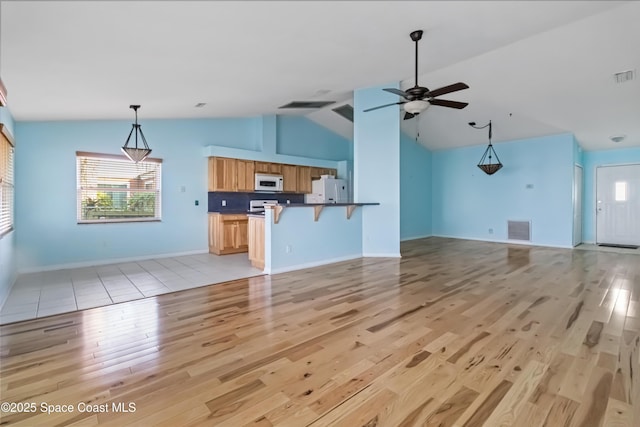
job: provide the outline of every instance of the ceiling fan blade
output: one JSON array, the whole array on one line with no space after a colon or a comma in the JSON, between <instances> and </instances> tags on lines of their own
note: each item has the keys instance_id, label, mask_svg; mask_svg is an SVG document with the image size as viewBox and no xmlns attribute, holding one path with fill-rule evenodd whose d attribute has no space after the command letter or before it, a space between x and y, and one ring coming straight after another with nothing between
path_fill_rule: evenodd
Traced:
<instances>
[{"instance_id":1,"label":"ceiling fan blade","mask_svg":"<svg viewBox=\"0 0 640 427\"><path fill-rule=\"evenodd\" d=\"M393 88L385 88L382 90L395 94L404 98L407 98L407 93L401 90Z\"/></svg>"},{"instance_id":2,"label":"ceiling fan blade","mask_svg":"<svg viewBox=\"0 0 640 427\"><path fill-rule=\"evenodd\" d=\"M443 87L439 88L429 92L428 96L431 97L436 97L445 94L465 89L470 88L467 84L460 82Z\"/></svg>"},{"instance_id":3,"label":"ceiling fan blade","mask_svg":"<svg viewBox=\"0 0 640 427\"><path fill-rule=\"evenodd\" d=\"M403 119L403 120L407 120L412 118L416 116L418 114L414 114L407 112L406 111Z\"/></svg>"},{"instance_id":4,"label":"ceiling fan blade","mask_svg":"<svg viewBox=\"0 0 640 427\"><path fill-rule=\"evenodd\" d=\"M399 102L387 104L371 108L363 110L363 112L367 112L383 108L394 105L400 105L406 103L403 101L401 102Z\"/></svg>"},{"instance_id":5,"label":"ceiling fan blade","mask_svg":"<svg viewBox=\"0 0 640 427\"><path fill-rule=\"evenodd\" d=\"M469 103L446 100L433 99L428 101L430 104L438 106L448 107L452 108L461 109L465 108L468 104Z\"/></svg>"}]
</instances>

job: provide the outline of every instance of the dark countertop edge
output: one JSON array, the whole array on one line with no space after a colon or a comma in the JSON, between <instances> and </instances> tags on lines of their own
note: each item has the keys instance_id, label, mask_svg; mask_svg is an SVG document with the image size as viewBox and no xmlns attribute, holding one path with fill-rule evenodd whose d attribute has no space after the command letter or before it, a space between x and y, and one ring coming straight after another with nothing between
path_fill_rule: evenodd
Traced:
<instances>
[{"instance_id":1,"label":"dark countertop edge","mask_svg":"<svg viewBox=\"0 0 640 427\"><path fill-rule=\"evenodd\" d=\"M280 204L276 206L289 207L304 207L323 206L327 207L340 206L362 206L381 205L377 202L373 202L369 203L300 203ZM227 211L208 211L209 214L215 213L220 214L228 214L232 215L243 214L251 214L246 210L231 210Z\"/></svg>"},{"instance_id":2,"label":"dark countertop edge","mask_svg":"<svg viewBox=\"0 0 640 427\"><path fill-rule=\"evenodd\" d=\"M304 203L302 204L298 203L284 204L280 204L277 206L287 207L285 208L292 207L310 207L317 206L330 207L337 206L341 207L350 206L364 206L381 205L377 202L365 203L357 203Z\"/></svg>"},{"instance_id":3,"label":"dark countertop edge","mask_svg":"<svg viewBox=\"0 0 640 427\"><path fill-rule=\"evenodd\" d=\"M219 214L224 214L235 215L242 214L246 214L249 212L246 210L231 210L227 211L210 211L207 213L212 214L214 213Z\"/></svg>"}]
</instances>

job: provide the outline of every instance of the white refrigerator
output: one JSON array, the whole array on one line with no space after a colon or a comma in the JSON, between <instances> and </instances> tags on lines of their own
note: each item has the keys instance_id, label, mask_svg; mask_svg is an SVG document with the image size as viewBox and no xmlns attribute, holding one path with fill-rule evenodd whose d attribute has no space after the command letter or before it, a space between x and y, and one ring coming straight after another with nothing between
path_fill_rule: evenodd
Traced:
<instances>
[{"instance_id":1,"label":"white refrigerator","mask_svg":"<svg viewBox=\"0 0 640 427\"><path fill-rule=\"evenodd\" d=\"M320 178L322 179L312 181L312 194L305 194L305 203L348 203L348 188L346 180L327 177Z\"/></svg>"}]
</instances>

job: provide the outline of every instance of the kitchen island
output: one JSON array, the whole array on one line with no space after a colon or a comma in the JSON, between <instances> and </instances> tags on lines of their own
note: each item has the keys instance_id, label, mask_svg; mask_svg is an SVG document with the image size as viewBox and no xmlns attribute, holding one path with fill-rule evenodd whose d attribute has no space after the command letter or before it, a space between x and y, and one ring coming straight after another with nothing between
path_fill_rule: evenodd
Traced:
<instances>
[{"instance_id":1,"label":"kitchen island","mask_svg":"<svg viewBox=\"0 0 640 427\"><path fill-rule=\"evenodd\" d=\"M266 207L264 215L249 215L249 257L253 265L259 268L263 268L265 273L271 274L311 267L362 257L362 209L375 209L378 203L343 203L341 204L286 204ZM260 239L262 230L264 238ZM264 260L260 257L264 253Z\"/></svg>"}]
</instances>

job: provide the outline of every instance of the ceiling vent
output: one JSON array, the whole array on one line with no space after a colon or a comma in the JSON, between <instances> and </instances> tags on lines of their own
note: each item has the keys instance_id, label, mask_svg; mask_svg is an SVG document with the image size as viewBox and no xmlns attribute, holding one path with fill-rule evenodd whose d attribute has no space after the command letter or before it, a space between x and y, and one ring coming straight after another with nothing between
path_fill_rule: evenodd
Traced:
<instances>
[{"instance_id":1,"label":"ceiling vent","mask_svg":"<svg viewBox=\"0 0 640 427\"><path fill-rule=\"evenodd\" d=\"M628 70L623 72L615 73L614 76L615 82L619 84L627 82L633 80L635 77L635 70Z\"/></svg>"},{"instance_id":2,"label":"ceiling vent","mask_svg":"<svg viewBox=\"0 0 640 427\"><path fill-rule=\"evenodd\" d=\"M279 107L281 109L316 109L324 107L331 104L335 103L335 101L294 101Z\"/></svg>"},{"instance_id":3,"label":"ceiling vent","mask_svg":"<svg viewBox=\"0 0 640 427\"><path fill-rule=\"evenodd\" d=\"M344 118L352 122L354 121L353 107L348 104L346 104L332 109L332 112L333 111Z\"/></svg>"}]
</instances>

